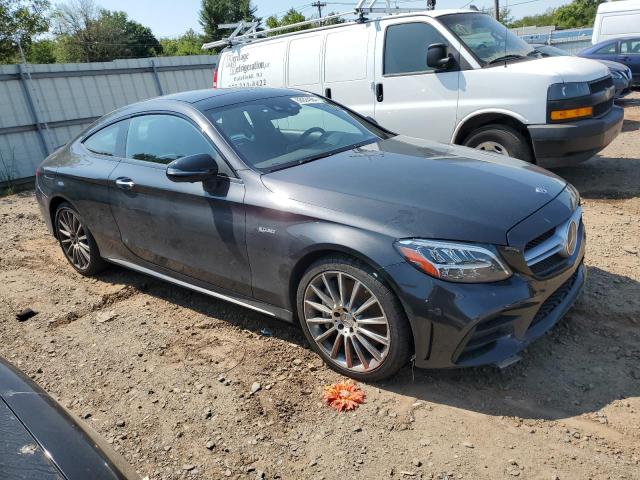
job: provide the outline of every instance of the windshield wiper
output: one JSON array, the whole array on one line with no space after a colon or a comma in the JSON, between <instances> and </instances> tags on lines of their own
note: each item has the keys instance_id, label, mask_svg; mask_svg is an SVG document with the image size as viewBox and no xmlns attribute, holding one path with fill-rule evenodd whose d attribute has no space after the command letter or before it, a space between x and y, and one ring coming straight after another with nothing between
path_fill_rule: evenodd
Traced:
<instances>
[{"instance_id":1,"label":"windshield wiper","mask_svg":"<svg viewBox=\"0 0 640 480\"><path fill-rule=\"evenodd\" d=\"M375 142L378 139L372 138L367 140L333 150L302 158L302 159L280 165L267 170L267 173L272 173L281 170L311 162L320 159L332 156L339 153L358 148L365 145Z\"/></svg>"},{"instance_id":2,"label":"windshield wiper","mask_svg":"<svg viewBox=\"0 0 640 480\"><path fill-rule=\"evenodd\" d=\"M489 65L502 62L509 60L516 59L524 59L528 57L518 54L508 54L494 59L488 62L487 65Z\"/></svg>"}]
</instances>

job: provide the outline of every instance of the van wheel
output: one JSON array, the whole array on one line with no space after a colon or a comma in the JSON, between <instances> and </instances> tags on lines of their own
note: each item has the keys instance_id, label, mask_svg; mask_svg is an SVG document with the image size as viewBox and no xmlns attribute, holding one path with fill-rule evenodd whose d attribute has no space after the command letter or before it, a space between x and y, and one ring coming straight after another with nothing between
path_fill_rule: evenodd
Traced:
<instances>
[{"instance_id":1,"label":"van wheel","mask_svg":"<svg viewBox=\"0 0 640 480\"><path fill-rule=\"evenodd\" d=\"M309 268L302 278L297 290L297 311L303 332L313 348L331 368L342 374L361 381L377 381L395 374L403 365L407 364L412 353L412 340L410 326L395 294L377 278L374 271L356 260L348 257L333 257L319 260Z\"/></svg>"},{"instance_id":2,"label":"van wheel","mask_svg":"<svg viewBox=\"0 0 640 480\"><path fill-rule=\"evenodd\" d=\"M464 141L464 145L473 148L516 158L528 162L532 162L533 156L528 143L525 137L513 128L504 125L492 124L480 128L472 132Z\"/></svg>"}]
</instances>

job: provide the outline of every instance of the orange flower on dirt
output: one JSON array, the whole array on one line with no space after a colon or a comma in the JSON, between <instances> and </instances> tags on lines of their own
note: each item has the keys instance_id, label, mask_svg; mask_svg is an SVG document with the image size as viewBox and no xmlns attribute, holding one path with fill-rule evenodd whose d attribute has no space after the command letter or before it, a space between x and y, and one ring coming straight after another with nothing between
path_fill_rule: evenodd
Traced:
<instances>
[{"instance_id":1,"label":"orange flower on dirt","mask_svg":"<svg viewBox=\"0 0 640 480\"><path fill-rule=\"evenodd\" d=\"M326 404L340 412L345 411L355 410L360 404L364 403L365 394L362 390L358 388L356 384L350 380L346 380L346 381L326 386L324 389L323 400Z\"/></svg>"}]
</instances>

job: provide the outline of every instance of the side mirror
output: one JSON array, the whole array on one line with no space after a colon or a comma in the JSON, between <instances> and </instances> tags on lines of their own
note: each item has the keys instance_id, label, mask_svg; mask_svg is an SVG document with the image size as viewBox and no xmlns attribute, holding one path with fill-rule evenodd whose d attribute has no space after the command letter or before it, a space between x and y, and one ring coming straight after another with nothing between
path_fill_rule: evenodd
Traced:
<instances>
[{"instance_id":1,"label":"side mirror","mask_svg":"<svg viewBox=\"0 0 640 480\"><path fill-rule=\"evenodd\" d=\"M427 66L439 70L443 70L447 69L451 66L453 61L452 57L447 55L447 46L442 43L438 43L429 45L427 53L427 61L426 59Z\"/></svg>"},{"instance_id":2,"label":"side mirror","mask_svg":"<svg viewBox=\"0 0 640 480\"><path fill-rule=\"evenodd\" d=\"M370 116L366 116L365 118L370 122L376 125L379 125L376 119Z\"/></svg>"},{"instance_id":3,"label":"side mirror","mask_svg":"<svg viewBox=\"0 0 640 480\"><path fill-rule=\"evenodd\" d=\"M216 161L208 154L195 154L177 159L168 164L166 171L167 177L174 182L190 182L192 183L206 180L218 174L218 167Z\"/></svg>"}]
</instances>

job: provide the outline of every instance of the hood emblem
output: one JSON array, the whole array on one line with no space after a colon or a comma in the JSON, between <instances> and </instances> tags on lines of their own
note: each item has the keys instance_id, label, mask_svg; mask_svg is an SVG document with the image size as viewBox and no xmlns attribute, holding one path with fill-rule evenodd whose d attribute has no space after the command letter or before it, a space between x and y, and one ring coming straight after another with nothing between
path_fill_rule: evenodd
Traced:
<instances>
[{"instance_id":1,"label":"hood emblem","mask_svg":"<svg viewBox=\"0 0 640 480\"><path fill-rule=\"evenodd\" d=\"M539 186L535 188L535 192L538 193L545 194L549 192L543 187Z\"/></svg>"}]
</instances>

